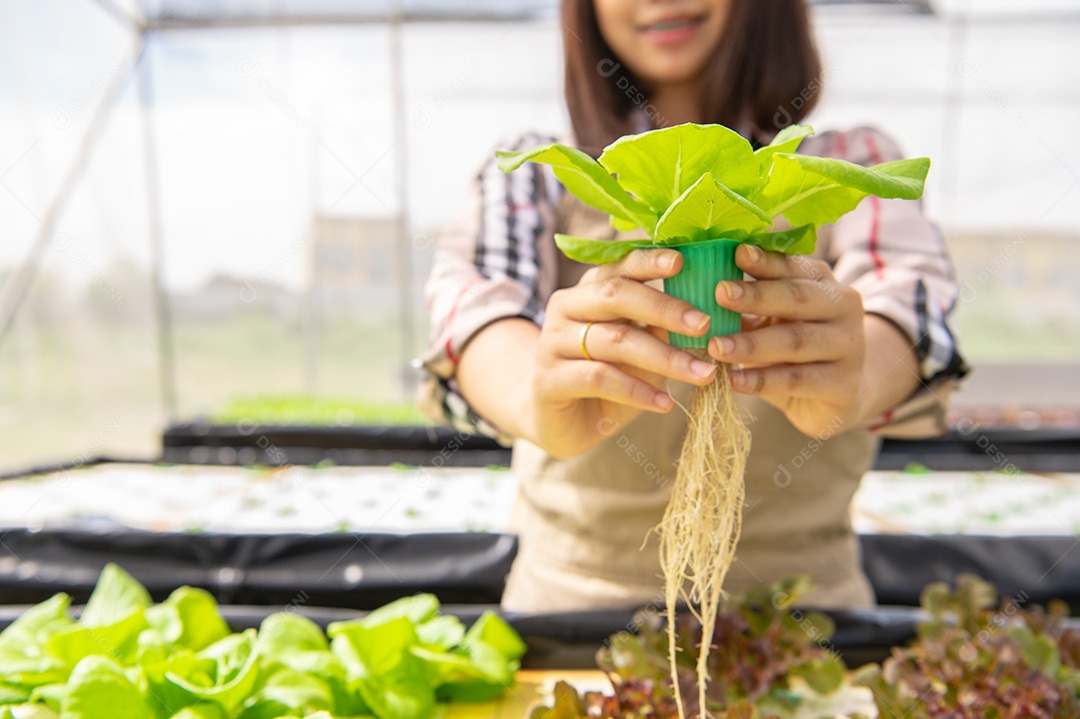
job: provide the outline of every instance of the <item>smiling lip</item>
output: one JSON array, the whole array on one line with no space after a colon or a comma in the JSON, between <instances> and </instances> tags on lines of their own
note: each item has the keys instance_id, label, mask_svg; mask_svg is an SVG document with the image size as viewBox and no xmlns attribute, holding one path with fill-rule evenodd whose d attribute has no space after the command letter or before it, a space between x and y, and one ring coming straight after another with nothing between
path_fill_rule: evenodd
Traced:
<instances>
[{"instance_id":1,"label":"smiling lip","mask_svg":"<svg viewBox=\"0 0 1080 719\"><path fill-rule=\"evenodd\" d=\"M705 18L698 16L679 16L661 19L643 27L641 31L646 37L655 42L663 44L681 42L694 35L703 23Z\"/></svg>"}]
</instances>

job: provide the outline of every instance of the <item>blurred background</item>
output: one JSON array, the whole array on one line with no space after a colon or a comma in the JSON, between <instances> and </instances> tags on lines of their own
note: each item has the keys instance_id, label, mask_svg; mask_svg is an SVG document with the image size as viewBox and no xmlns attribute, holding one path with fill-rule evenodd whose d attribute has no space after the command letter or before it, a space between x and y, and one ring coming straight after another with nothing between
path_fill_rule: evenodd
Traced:
<instances>
[{"instance_id":1,"label":"blurred background","mask_svg":"<svg viewBox=\"0 0 1080 719\"><path fill-rule=\"evenodd\" d=\"M288 406L314 399L328 424L419 420L410 408L417 377L409 362L422 348L427 327L422 291L438 230L460 209L469 179L500 142L528 129L559 133L568 126L561 99L561 30L554 0L366 0L6 0L0 4L0 473L92 456L157 457L164 427L201 418L235 421L247 403ZM1080 244L1080 68L1080 8L1067 0L924 0L920 2L816 2L814 12L825 69L823 101L809 121L820 129L876 125L897 139L907 154L934 158L925 203L952 251L962 289L957 317L963 349L976 370L954 402L954 413L985 425L1076 426L1080 418L1080 283L1068 279Z\"/></svg>"}]
</instances>

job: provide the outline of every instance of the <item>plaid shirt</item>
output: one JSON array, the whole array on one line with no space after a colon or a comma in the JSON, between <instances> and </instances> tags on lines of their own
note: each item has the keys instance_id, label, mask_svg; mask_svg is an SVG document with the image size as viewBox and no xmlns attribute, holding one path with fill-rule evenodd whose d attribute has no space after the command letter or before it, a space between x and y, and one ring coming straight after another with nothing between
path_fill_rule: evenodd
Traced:
<instances>
[{"instance_id":1,"label":"plaid shirt","mask_svg":"<svg viewBox=\"0 0 1080 719\"><path fill-rule=\"evenodd\" d=\"M427 375L417 402L433 419L459 429L492 436L507 444L512 440L475 413L459 392L454 377L460 351L476 333L496 320L520 316L542 326L546 301L557 287L556 211L566 192L549 167L531 163L510 174L503 174L490 159L474 179L464 212L440 237L425 293L431 320L430 343L419 361ZM944 406L953 384L968 371L958 349L950 318L959 293L941 234L922 212L921 202L867 198L835 224L820 228L816 254L830 264L837 280L861 292L865 312L889 319L910 339L918 358L922 385L913 397L884 414L870 430L893 436L929 436L944 433ZM888 137L867 127L844 132L828 132L805 139L799 152L842 159L867 166L902 158L899 148ZM527 133L509 147L520 151L556 138Z\"/></svg>"}]
</instances>

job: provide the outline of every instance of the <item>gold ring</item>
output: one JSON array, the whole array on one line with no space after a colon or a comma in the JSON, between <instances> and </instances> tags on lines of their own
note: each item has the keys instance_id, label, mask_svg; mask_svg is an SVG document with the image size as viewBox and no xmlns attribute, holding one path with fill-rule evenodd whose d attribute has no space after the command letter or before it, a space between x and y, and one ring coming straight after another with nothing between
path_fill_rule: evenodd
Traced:
<instances>
[{"instance_id":1,"label":"gold ring","mask_svg":"<svg viewBox=\"0 0 1080 719\"><path fill-rule=\"evenodd\" d=\"M586 341L588 332L594 322L587 322L582 328L580 334L580 339L579 344L581 353L586 360L593 361L586 348Z\"/></svg>"}]
</instances>

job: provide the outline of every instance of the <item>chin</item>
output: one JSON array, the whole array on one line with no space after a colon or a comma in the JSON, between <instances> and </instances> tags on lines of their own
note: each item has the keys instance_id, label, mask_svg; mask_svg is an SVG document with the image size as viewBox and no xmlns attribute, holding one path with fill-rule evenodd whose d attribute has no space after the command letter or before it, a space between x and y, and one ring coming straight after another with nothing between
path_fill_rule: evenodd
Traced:
<instances>
[{"instance_id":1,"label":"chin","mask_svg":"<svg viewBox=\"0 0 1080 719\"><path fill-rule=\"evenodd\" d=\"M651 72L647 73L646 77L650 85L663 84L680 84L696 80L701 76L702 62L686 58L681 58L672 61L652 63Z\"/></svg>"}]
</instances>

